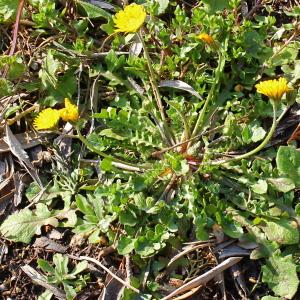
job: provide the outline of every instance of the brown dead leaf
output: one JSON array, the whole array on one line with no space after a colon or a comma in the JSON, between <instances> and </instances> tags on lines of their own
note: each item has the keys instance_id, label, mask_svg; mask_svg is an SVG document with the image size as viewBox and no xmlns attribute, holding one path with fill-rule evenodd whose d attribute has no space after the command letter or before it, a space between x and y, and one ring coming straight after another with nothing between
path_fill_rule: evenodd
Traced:
<instances>
[{"instance_id":1,"label":"brown dead leaf","mask_svg":"<svg viewBox=\"0 0 300 300\"><path fill-rule=\"evenodd\" d=\"M37 134L36 132L32 131L28 131L28 132L16 134L14 135L15 137L21 145L24 150L31 148L38 145L42 143L42 138L46 136L49 136L49 133L43 133ZM10 152L10 148L9 146L5 140L5 138L1 138L0 141L0 153Z\"/></svg>"},{"instance_id":2,"label":"brown dead leaf","mask_svg":"<svg viewBox=\"0 0 300 300\"><path fill-rule=\"evenodd\" d=\"M35 168L31 162L27 154L22 147L22 145L14 135L9 127L9 126L6 125L5 129L6 133L5 140L9 147L11 152L18 158L21 164L27 171L36 183L43 189L43 185L41 181Z\"/></svg>"}]
</instances>

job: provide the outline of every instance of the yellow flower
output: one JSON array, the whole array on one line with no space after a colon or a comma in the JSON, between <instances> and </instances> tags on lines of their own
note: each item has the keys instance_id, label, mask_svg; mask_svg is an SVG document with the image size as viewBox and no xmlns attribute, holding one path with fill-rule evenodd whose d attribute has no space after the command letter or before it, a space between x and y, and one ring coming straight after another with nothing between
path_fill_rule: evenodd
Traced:
<instances>
[{"instance_id":1,"label":"yellow flower","mask_svg":"<svg viewBox=\"0 0 300 300\"><path fill-rule=\"evenodd\" d=\"M211 36L206 33L202 33L198 35L197 38L203 41L209 45L213 44L214 43L214 39L211 37L213 36Z\"/></svg>"},{"instance_id":2,"label":"yellow flower","mask_svg":"<svg viewBox=\"0 0 300 300\"><path fill-rule=\"evenodd\" d=\"M64 99L65 103L65 108L59 110L60 116L63 120L67 122L68 121L76 122L78 120L79 116L78 108L76 105L72 104L70 100L67 98Z\"/></svg>"},{"instance_id":3,"label":"yellow flower","mask_svg":"<svg viewBox=\"0 0 300 300\"><path fill-rule=\"evenodd\" d=\"M146 18L146 13L144 7L140 5L134 3L125 7L124 10L117 12L113 18L114 23L116 28L115 31L116 32L133 33L138 31L141 26L142 26Z\"/></svg>"},{"instance_id":4,"label":"yellow flower","mask_svg":"<svg viewBox=\"0 0 300 300\"><path fill-rule=\"evenodd\" d=\"M262 94L267 96L275 101L280 101L282 97L285 93L290 91L294 89L288 87L286 78L279 78L278 80L274 79L275 80L269 80L260 82L260 83L255 85L255 88L256 86L258 92Z\"/></svg>"},{"instance_id":5,"label":"yellow flower","mask_svg":"<svg viewBox=\"0 0 300 300\"><path fill-rule=\"evenodd\" d=\"M60 114L58 110L50 108L45 108L47 109L42 110L39 114L35 119L33 124L36 130L42 130L51 129L57 125L59 121L60 117Z\"/></svg>"}]
</instances>

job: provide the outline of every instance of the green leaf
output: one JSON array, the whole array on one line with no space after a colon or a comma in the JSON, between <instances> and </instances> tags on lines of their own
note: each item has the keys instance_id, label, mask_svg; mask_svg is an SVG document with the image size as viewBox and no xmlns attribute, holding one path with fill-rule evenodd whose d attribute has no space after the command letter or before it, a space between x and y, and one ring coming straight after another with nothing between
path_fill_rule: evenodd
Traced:
<instances>
[{"instance_id":1,"label":"green leaf","mask_svg":"<svg viewBox=\"0 0 300 300\"><path fill-rule=\"evenodd\" d=\"M252 187L251 187L254 192L258 194L265 194L267 192L268 186L267 182L264 180L259 179L257 183L252 185Z\"/></svg>"},{"instance_id":2,"label":"green leaf","mask_svg":"<svg viewBox=\"0 0 300 300\"><path fill-rule=\"evenodd\" d=\"M299 282L296 270L296 266L293 260L292 255L288 255L283 258L278 250L273 254L273 256L268 259L266 265L262 267L263 274L262 278L262 282L267 283L269 287L273 290L275 294L288 299L292 299L295 294L296 294L298 287Z\"/></svg>"},{"instance_id":3,"label":"green leaf","mask_svg":"<svg viewBox=\"0 0 300 300\"><path fill-rule=\"evenodd\" d=\"M76 275L82 272L87 269L88 265L88 262L86 261L82 261L78 263L75 267L70 274L71 275L75 276Z\"/></svg>"},{"instance_id":4,"label":"green leaf","mask_svg":"<svg viewBox=\"0 0 300 300\"><path fill-rule=\"evenodd\" d=\"M95 215L93 207L89 204L88 200L83 196L79 194L78 193L75 197L76 201L76 204L80 211L87 215Z\"/></svg>"},{"instance_id":5,"label":"green leaf","mask_svg":"<svg viewBox=\"0 0 300 300\"><path fill-rule=\"evenodd\" d=\"M159 15L165 13L166 9L167 9L169 4L169 0L159 0L157 1L159 5L157 13Z\"/></svg>"},{"instance_id":6,"label":"green leaf","mask_svg":"<svg viewBox=\"0 0 300 300\"><path fill-rule=\"evenodd\" d=\"M38 298L38 300L51 300L53 295L53 294L50 290L46 290L45 292L41 294Z\"/></svg>"},{"instance_id":7,"label":"green leaf","mask_svg":"<svg viewBox=\"0 0 300 300\"><path fill-rule=\"evenodd\" d=\"M76 296L76 292L74 288L68 284L64 282L63 285L64 289L66 293L66 299L69 300L73 300Z\"/></svg>"},{"instance_id":8,"label":"green leaf","mask_svg":"<svg viewBox=\"0 0 300 300\"><path fill-rule=\"evenodd\" d=\"M231 237L234 238L239 238L244 234L242 226L238 223L233 221L229 222L230 221L222 223L222 227L225 233L226 234Z\"/></svg>"},{"instance_id":9,"label":"green leaf","mask_svg":"<svg viewBox=\"0 0 300 300\"><path fill-rule=\"evenodd\" d=\"M49 262L43 259L38 259L37 262L39 267L45 272L52 274L56 273L55 272L54 268L48 263Z\"/></svg>"},{"instance_id":10,"label":"green leaf","mask_svg":"<svg viewBox=\"0 0 300 300\"><path fill-rule=\"evenodd\" d=\"M101 136L105 136L109 138L111 138L122 141L126 139L126 138L115 133L113 131L111 128L106 129L102 130L99 134Z\"/></svg>"},{"instance_id":11,"label":"green leaf","mask_svg":"<svg viewBox=\"0 0 300 300\"><path fill-rule=\"evenodd\" d=\"M16 57L14 62L11 63L9 68L8 77L9 80L14 80L19 78L23 75L26 70L26 66L22 63L22 59L20 57Z\"/></svg>"},{"instance_id":12,"label":"green leaf","mask_svg":"<svg viewBox=\"0 0 300 300\"><path fill-rule=\"evenodd\" d=\"M279 297L267 296L265 296L260 299L262 300L281 300L281 298Z\"/></svg>"},{"instance_id":13,"label":"green leaf","mask_svg":"<svg viewBox=\"0 0 300 300\"><path fill-rule=\"evenodd\" d=\"M156 250L154 249L154 245L152 241L143 236L141 236L136 240L134 244L136 252L143 257L145 257L150 256L154 254Z\"/></svg>"},{"instance_id":14,"label":"green leaf","mask_svg":"<svg viewBox=\"0 0 300 300\"><path fill-rule=\"evenodd\" d=\"M276 162L279 172L292 180L296 187L300 187L300 152L295 149L295 148L288 146L280 146L278 151L277 153Z\"/></svg>"},{"instance_id":15,"label":"green leaf","mask_svg":"<svg viewBox=\"0 0 300 300\"><path fill-rule=\"evenodd\" d=\"M61 63L57 60L55 59L51 50L49 51L48 51L47 55L43 62L42 68L39 72L39 76L45 88L57 87L56 86L58 81L58 77L57 74L59 70L61 67Z\"/></svg>"},{"instance_id":16,"label":"green leaf","mask_svg":"<svg viewBox=\"0 0 300 300\"><path fill-rule=\"evenodd\" d=\"M299 241L299 231L294 221L290 221L290 220L282 218L282 219L274 221L269 221L265 220L266 225L263 229L269 240L274 241L280 244L297 244Z\"/></svg>"},{"instance_id":17,"label":"green leaf","mask_svg":"<svg viewBox=\"0 0 300 300\"><path fill-rule=\"evenodd\" d=\"M19 1L17 0L0 0L0 15L3 16L4 21L6 21L12 18L16 13L16 12L18 5Z\"/></svg>"},{"instance_id":18,"label":"green leaf","mask_svg":"<svg viewBox=\"0 0 300 300\"><path fill-rule=\"evenodd\" d=\"M295 60L293 64L295 64L294 65L293 69L290 65L284 65L281 67L284 73L287 74L292 78L292 82L295 83L300 77L300 60Z\"/></svg>"},{"instance_id":19,"label":"green leaf","mask_svg":"<svg viewBox=\"0 0 300 300\"><path fill-rule=\"evenodd\" d=\"M0 78L0 97L2 97L9 96L12 92L12 83L4 78Z\"/></svg>"},{"instance_id":20,"label":"green leaf","mask_svg":"<svg viewBox=\"0 0 300 300\"><path fill-rule=\"evenodd\" d=\"M6 238L15 242L19 242L30 243L31 239L34 234L41 234L41 227L44 225L51 225L55 227L59 224L56 218L52 216L51 212L47 208L44 204L37 204L37 209L35 213L30 210L26 208L16 213L9 216L2 224L0 228L1 234Z\"/></svg>"},{"instance_id":21,"label":"green leaf","mask_svg":"<svg viewBox=\"0 0 300 300\"><path fill-rule=\"evenodd\" d=\"M257 142L261 140L265 137L266 131L261 127L253 126L251 129L252 133L252 137L251 138L253 142Z\"/></svg>"},{"instance_id":22,"label":"green leaf","mask_svg":"<svg viewBox=\"0 0 300 300\"><path fill-rule=\"evenodd\" d=\"M67 256L63 256L61 253L56 253L53 257L53 261L55 265L55 272L60 276L62 276L68 274L68 262L69 260Z\"/></svg>"},{"instance_id":23,"label":"green leaf","mask_svg":"<svg viewBox=\"0 0 300 300\"><path fill-rule=\"evenodd\" d=\"M291 179L287 178L271 178L267 180L273 185L275 189L281 192L285 192L283 193L289 192L289 191L294 189L295 187L295 185Z\"/></svg>"},{"instance_id":24,"label":"green leaf","mask_svg":"<svg viewBox=\"0 0 300 300\"><path fill-rule=\"evenodd\" d=\"M203 0L203 1L206 5L210 14L213 14L226 8L230 8L229 4L229 0Z\"/></svg>"},{"instance_id":25,"label":"green leaf","mask_svg":"<svg viewBox=\"0 0 300 300\"><path fill-rule=\"evenodd\" d=\"M97 18L104 18L108 20L109 20L112 18L110 13L109 13L103 9L90 3L79 0L76 1L76 2L84 11L86 16L90 18L90 19Z\"/></svg>"},{"instance_id":26,"label":"green leaf","mask_svg":"<svg viewBox=\"0 0 300 300\"><path fill-rule=\"evenodd\" d=\"M104 171L111 171L113 167L112 163L113 161L113 159L109 157L107 157L102 160L101 161L100 165L100 169Z\"/></svg>"},{"instance_id":27,"label":"green leaf","mask_svg":"<svg viewBox=\"0 0 300 300\"><path fill-rule=\"evenodd\" d=\"M135 213L131 210L127 209L126 211L122 211L119 216L120 223L124 225L135 226L137 222L138 221Z\"/></svg>"},{"instance_id":28,"label":"green leaf","mask_svg":"<svg viewBox=\"0 0 300 300\"><path fill-rule=\"evenodd\" d=\"M135 239L127 237L123 235L119 238L117 249L119 254L121 255L125 255L131 253L134 249L134 247Z\"/></svg>"},{"instance_id":29,"label":"green leaf","mask_svg":"<svg viewBox=\"0 0 300 300\"><path fill-rule=\"evenodd\" d=\"M274 66L280 66L292 63L297 59L299 48L300 43L299 42L295 42L287 45L283 50L279 52L279 54L275 56L271 62L271 65ZM278 46L273 48L273 53L276 53L280 48L279 44Z\"/></svg>"}]
</instances>

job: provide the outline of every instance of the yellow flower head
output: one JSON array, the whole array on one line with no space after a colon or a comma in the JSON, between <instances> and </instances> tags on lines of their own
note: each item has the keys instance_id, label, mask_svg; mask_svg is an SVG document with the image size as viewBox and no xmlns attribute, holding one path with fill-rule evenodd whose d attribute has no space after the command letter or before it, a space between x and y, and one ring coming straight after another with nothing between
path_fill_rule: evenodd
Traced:
<instances>
[{"instance_id":1,"label":"yellow flower head","mask_svg":"<svg viewBox=\"0 0 300 300\"><path fill-rule=\"evenodd\" d=\"M35 119L33 124L36 130L42 130L51 129L57 125L59 121L60 117L60 114L58 110L50 108L45 108L47 109L42 110L39 114Z\"/></svg>"},{"instance_id":2,"label":"yellow flower head","mask_svg":"<svg viewBox=\"0 0 300 300\"><path fill-rule=\"evenodd\" d=\"M197 38L203 41L209 45L213 44L214 43L214 39L211 37L213 36L211 36L206 33L202 33L198 35Z\"/></svg>"},{"instance_id":3,"label":"yellow flower head","mask_svg":"<svg viewBox=\"0 0 300 300\"><path fill-rule=\"evenodd\" d=\"M116 28L115 31L116 32L133 33L138 31L141 26L142 26L146 18L146 13L144 7L140 5L134 3L125 7L124 10L117 12L113 18L114 23Z\"/></svg>"},{"instance_id":4,"label":"yellow flower head","mask_svg":"<svg viewBox=\"0 0 300 300\"><path fill-rule=\"evenodd\" d=\"M79 116L78 108L76 105L72 104L70 100L67 98L64 99L65 103L65 108L59 110L60 116L63 120L67 122L70 121L75 122L78 120Z\"/></svg>"},{"instance_id":5,"label":"yellow flower head","mask_svg":"<svg viewBox=\"0 0 300 300\"><path fill-rule=\"evenodd\" d=\"M262 94L267 96L275 101L280 101L283 95L287 92L291 91L293 89L289 87L288 88L287 81L285 78L279 78L278 80L274 79L275 80L269 80L260 82L260 83L255 85L255 88L256 86L258 92Z\"/></svg>"}]
</instances>

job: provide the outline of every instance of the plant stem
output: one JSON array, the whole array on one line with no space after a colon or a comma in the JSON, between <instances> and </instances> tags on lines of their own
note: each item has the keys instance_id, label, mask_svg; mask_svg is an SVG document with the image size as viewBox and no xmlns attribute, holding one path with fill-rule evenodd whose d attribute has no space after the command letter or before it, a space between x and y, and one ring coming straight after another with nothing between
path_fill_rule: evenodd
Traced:
<instances>
[{"instance_id":1,"label":"plant stem","mask_svg":"<svg viewBox=\"0 0 300 300\"><path fill-rule=\"evenodd\" d=\"M211 165L222 165L220 164L236 161L241 160L249 157L255 154L264 148L269 141L273 135L275 130L278 123L277 119L276 121L277 104L274 100L270 99L273 109L273 120L272 125L269 132L265 138L260 145L255 148L249 152L246 153L227 160L218 161L216 162L212 162Z\"/></svg>"},{"instance_id":2,"label":"plant stem","mask_svg":"<svg viewBox=\"0 0 300 300\"><path fill-rule=\"evenodd\" d=\"M226 38L224 44L224 50L220 49L219 52L219 56L217 69L215 71L215 77L212 85L207 98L201 111L196 122L196 124L192 133L191 138L192 138L198 134L203 128L205 116L206 111L208 106L214 98L217 91L217 89L220 83L221 74L222 74L225 64L225 54L227 49L228 39L229 38Z\"/></svg>"},{"instance_id":3,"label":"plant stem","mask_svg":"<svg viewBox=\"0 0 300 300\"><path fill-rule=\"evenodd\" d=\"M152 66L152 62L146 45L142 36L140 32L137 32L138 37L142 44L144 52L144 55L146 59L149 71L150 79L150 81L154 94L157 104L159 111L161 115L162 120L165 121L166 119L163 106L162 103L161 98L156 81L154 71Z\"/></svg>"},{"instance_id":4,"label":"plant stem","mask_svg":"<svg viewBox=\"0 0 300 300\"><path fill-rule=\"evenodd\" d=\"M149 75L150 82L156 102L161 118L163 123L163 127L165 131L165 135L168 139L168 141L169 145L173 145L175 142L172 133L171 133L166 121L166 118L163 105L162 102L161 97L156 80L154 72L152 65L152 63L147 47L143 38L140 32L137 32L137 35L142 45L144 51L144 55L146 59L148 68L150 77Z\"/></svg>"},{"instance_id":5,"label":"plant stem","mask_svg":"<svg viewBox=\"0 0 300 300\"><path fill-rule=\"evenodd\" d=\"M102 157L112 159L113 164L114 162L116 163L115 166L117 167L124 166L121 168L125 169L125 167L129 170L142 172L145 168L146 169L148 168L145 166L138 166L138 165L122 161L122 160L115 158L97 149L91 144L89 142L81 133L79 129L77 127L77 137L88 149Z\"/></svg>"}]
</instances>

